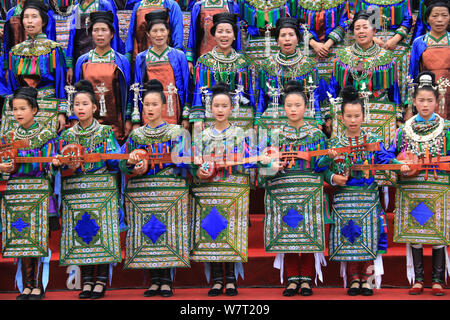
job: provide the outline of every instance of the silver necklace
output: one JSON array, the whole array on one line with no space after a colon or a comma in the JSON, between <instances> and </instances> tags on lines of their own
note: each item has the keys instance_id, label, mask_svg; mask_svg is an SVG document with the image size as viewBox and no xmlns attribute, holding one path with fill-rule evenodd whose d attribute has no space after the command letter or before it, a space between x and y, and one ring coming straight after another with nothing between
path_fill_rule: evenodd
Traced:
<instances>
[{"instance_id":1,"label":"silver necklace","mask_svg":"<svg viewBox=\"0 0 450 320\"><path fill-rule=\"evenodd\" d=\"M21 140L26 139L31 141L33 139L40 133L41 129L40 123L36 122L37 124L36 128L29 130L27 130L21 127L20 126L15 129L14 134L14 135L17 140Z\"/></svg>"},{"instance_id":2,"label":"silver necklace","mask_svg":"<svg viewBox=\"0 0 450 320\"><path fill-rule=\"evenodd\" d=\"M281 56L281 51L278 51L276 55L275 56L275 61L276 61L278 65L287 66L289 67L299 63L302 60L303 56L299 48L296 48L295 56L294 59L290 60L283 59Z\"/></svg>"},{"instance_id":3,"label":"silver necklace","mask_svg":"<svg viewBox=\"0 0 450 320\"><path fill-rule=\"evenodd\" d=\"M219 62L225 64L230 64L235 62L239 57L239 56L236 51L232 48L231 49L230 55L228 57L224 55L224 54L217 51L217 47L214 47L210 52L214 59Z\"/></svg>"},{"instance_id":4,"label":"silver necklace","mask_svg":"<svg viewBox=\"0 0 450 320\"><path fill-rule=\"evenodd\" d=\"M73 131L76 136L85 136L92 135L94 131L96 131L99 127L100 126L99 122L95 119L93 119L93 123L91 125L89 129L89 127L83 132L80 131L80 127L83 131L84 130L79 123L73 127Z\"/></svg>"},{"instance_id":5,"label":"silver necklace","mask_svg":"<svg viewBox=\"0 0 450 320\"><path fill-rule=\"evenodd\" d=\"M147 126L142 127L142 133L146 138L153 139L157 139L161 137L166 135L166 134L169 129L169 126L166 122L166 124L162 126L159 128L151 128L146 125Z\"/></svg>"}]
</instances>

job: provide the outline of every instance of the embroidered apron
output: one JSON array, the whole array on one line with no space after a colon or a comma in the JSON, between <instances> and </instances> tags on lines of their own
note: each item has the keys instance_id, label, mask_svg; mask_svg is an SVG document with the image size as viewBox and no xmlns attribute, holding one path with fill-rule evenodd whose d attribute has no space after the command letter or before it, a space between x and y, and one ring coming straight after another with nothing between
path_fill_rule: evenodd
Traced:
<instances>
[{"instance_id":1,"label":"embroidered apron","mask_svg":"<svg viewBox=\"0 0 450 320\"><path fill-rule=\"evenodd\" d=\"M361 261L374 260L377 254L379 235L380 234L378 219L382 212L381 206L378 193L378 189L365 189L357 187L346 187L340 189L334 194L332 207L334 219L334 224L331 225L329 235L329 259L335 261Z\"/></svg>"},{"instance_id":2,"label":"embroidered apron","mask_svg":"<svg viewBox=\"0 0 450 320\"><path fill-rule=\"evenodd\" d=\"M277 176L267 180L266 190L264 199L265 205L264 235L265 249L268 252L284 253L307 252L323 252L325 248L325 234L323 214L323 178L319 175L308 172L290 172L281 176Z\"/></svg>"},{"instance_id":3,"label":"embroidered apron","mask_svg":"<svg viewBox=\"0 0 450 320\"><path fill-rule=\"evenodd\" d=\"M134 177L128 180L124 195L127 217L127 222L130 228L126 236L124 269L138 269L180 267L190 267L189 252L189 237L190 233L189 224L190 213L189 208L189 186L186 180L173 174L173 169L169 167L164 169L157 174Z\"/></svg>"},{"instance_id":4,"label":"embroidered apron","mask_svg":"<svg viewBox=\"0 0 450 320\"><path fill-rule=\"evenodd\" d=\"M191 186L191 206L192 210L191 223L192 228L191 237L191 253L190 257L191 261L202 262L247 262L248 258L248 222L249 200L249 179L247 175L239 174L233 174L228 176L224 179L218 175L208 181L202 181L196 178Z\"/></svg>"},{"instance_id":5,"label":"embroidered apron","mask_svg":"<svg viewBox=\"0 0 450 320\"><path fill-rule=\"evenodd\" d=\"M439 245L450 245L450 231L448 227L450 219L450 211L448 207L450 195L450 175L442 172L437 172L437 179L435 179L432 170L425 181L426 172L421 172L418 176L409 178L401 177L398 182L395 199L396 203L396 211L394 217L394 232L393 241L399 243L405 243Z\"/></svg>"},{"instance_id":6,"label":"embroidered apron","mask_svg":"<svg viewBox=\"0 0 450 320\"><path fill-rule=\"evenodd\" d=\"M60 265L64 266L71 265L82 265L116 263L121 261L121 250L118 208L117 185L116 175L108 172L103 174L81 174L63 178L62 183L62 225L60 259Z\"/></svg>"},{"instance_id":7,"label":"embroidered apron","mask_svg":"<svg viewBox=\"0 0 450 320\"><path fill-rule=\"evenodd\" d=\"M4 226L2 234L2 252L3 258L38 257L48 256L48 235L49 231L48 218L50 203L50 181L44 177L17 177L9 179L6 187L6 191L1 194L1 220Z\"/></svg>"}]
</instances>

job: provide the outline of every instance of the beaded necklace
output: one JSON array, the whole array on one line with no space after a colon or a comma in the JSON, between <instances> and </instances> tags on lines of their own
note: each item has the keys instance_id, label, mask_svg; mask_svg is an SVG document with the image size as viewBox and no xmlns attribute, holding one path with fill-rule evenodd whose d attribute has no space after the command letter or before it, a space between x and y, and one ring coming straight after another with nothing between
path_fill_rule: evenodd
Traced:
<instances>
[{"instance_id":1,"label":"beaded necklace","mask_svg":"<svg viewBox=\"0 0 450 320\"><path fill-rule=\"evenodd\" d=\"M80 143L80 139L87 138L87 144L89 148L89 150L92 150L94 146L93 141L95 134L98 130L100 126L100 124L94 117L93 122L90 126L85 129L83 129L79 123L74 126L73 127L73 133L76 137L77 142Z\"/></svg>"},{"instance_id":2,"label":"beaded necklace","mask_svg":"<svg viewBox=\"0 0 450 320\"><path fill-rule=\"evenodd\" d=\"M403 129L405 134L405 138L407 146L407 150L420 157L426 156L427 151L432 155L441 155L443 151L443 138L445 134L445 121L437 113L436 118L432 121L416 122L416 116L406 121Z\"/></svg>"}]
</instances>

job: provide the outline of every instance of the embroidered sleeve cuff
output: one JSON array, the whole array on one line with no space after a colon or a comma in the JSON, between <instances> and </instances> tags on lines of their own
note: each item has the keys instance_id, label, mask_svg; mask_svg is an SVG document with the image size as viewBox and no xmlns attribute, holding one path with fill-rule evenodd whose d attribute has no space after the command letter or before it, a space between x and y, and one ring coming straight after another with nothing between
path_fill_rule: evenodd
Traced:
<instances>
[{"instance_id":1,"label":"embroidered sleeve cuff","mask_svg":"<svg viewBox=\"0 0 450 320\"><path fill-rule=\"evenodd\" d=\"M335 44L340 43L343 39L345 34L344 30L340 27L338 27L334 29L328 36Z\"/></svg>"},{"instance_id":2,"label":"embroidered sleeve cuff","mask_svg":"<svg viewBox=\"0 0 450 320\"><path fill-rule=\"evenodd\" d=\"M127 175L132 174L132 170L134 169L134 165L130 166L127 165L127 160L120 160L119 163L119 167L122 172Z\"/></svg>"},{"instance_id":3,"label":"embroidered sleeve cuff","mask_svg":"<svg viewBox=\"0 0 450 320\"><path fill-rule=\"evenodd\" d=\"M131 65L132 56L131 53L127 52L125 55Z\"/></svg>"},{"instance_id":4,"label":"embroidered sleeve cuff","mask_svg":"<svg viewBox=\"0 0 450 320\"><path fill-rule=\"evenodd\" d=\"M390 163L393 164L403 164L403 162L399 161L395 158L391 158L393 159L390 159Z\"/></svg>"},{"instance_id":5,"label":"embroidered sleeve cuff","mask_svg":"<svg viewBox=\"0 0 450 320\"><path fill-rule=\"evenodd\" d=\"M68 109L68 105L66 100L60 100L58 107L58 113L65 114L67 114Z\"/></svg>"},{"instance_id":6,"label":"embroidered sleeve cuff","mask_svg":"<svg viewBox=\"0 0 450 320\"><path fill-rule=\"evenodd\" d=\"M400 35L404 40L407 36L409 31L409 29L403 26L400 27L396 29L395 33Z\"/></svg>"},{"instance_id":7,"label":"embroidered sleeve cuff","mask_svg":"<svg viewBox=\"0 0 450 320\"><path fill-rule=\"evenodd\" d=\"M69 69L73 69L73 58L67 57L66 58L66 67Z\"/></svg>"},{"instance_id":8,"label":"embroidered sleeve cuff","mask_svg":"<svg viewBox=\"0 0 450 320\"><path fill-rule=\"evenodd\" d=\"M182 118L185 119L189 119L190 109L189 107L185 105L184 109L183 107Z\"/></svg>"},{"instance_id":9,"label":"embroidered sleeve cuff","mask_svg":"<svg viewBox=\"0 0 450 320\"><path fill-rule=\"evenodd\" d=\"M186 52L186 57L188 62L193 62L194 58L193 60L193 53L192 48L188 48Z\"/></svg>"},{"instance_id":10,"label":"embroidered sleeve cuff","mask_svg":"<svg viewBox=\"0 0 450 320\"><path fill-rule=\"evenodd\" d=\"M333 178L335 174L332 174L329 180L329 181L332 186L336 186L337 185L333 180Z\"/></svg>"},{"instance_id":11,"label":"embroidered sleeve cuff","mask_svg":"<svg viewBox=\"0 0 450 320\"><path fill-rule=\"evenodd\" d=\"M189 115L189 121L191 122L204 121L205 117L205 115L203 111L191 111Z\"/></svg>"}]
</instances>

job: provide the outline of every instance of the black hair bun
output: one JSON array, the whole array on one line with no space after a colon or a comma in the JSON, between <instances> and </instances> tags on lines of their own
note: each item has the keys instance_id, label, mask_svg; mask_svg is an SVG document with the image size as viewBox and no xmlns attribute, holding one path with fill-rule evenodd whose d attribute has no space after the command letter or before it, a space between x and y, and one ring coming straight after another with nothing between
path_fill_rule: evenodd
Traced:
<instances>
[{"instance_id":1,"label":"black hair bun","mask_svg":"<svg viewBox=\"0 0 450 320\"><path fill-rule=\"evenodd\" d=\"M38 91L36 88L32 87L20 87L14 92L14 96L18 96L19 95L28 97L32 99L37 99L38 97Z\"/></svg>"},{"instance_id":2,"label":"black hair bun","mask_svg":"<svg viewBox=\"0 0 450 320\"><path fill-rule=\"evenodd\" d=\"M359 11L355 14L353 19L349 27L349 29L353 31L354 29L355 24L357 20L361 20L360 19L369 21L372 26L373 24L373 12L369 12L366 10L363 10Z\"/></svg>"},{"instance_id":3,"label":"black hair bun","mask_svg":"<svg viewBox=\"0 0 450 320\"><path fill-rule=\"evenodd\" d=\"M285 27L290 28L298 29L300 24L300 20L296 18L292 17L283 17L279 19L278 19L276 23L276 28L280 29Z\"/></svg>"},{"instance_id":4,"label":"black hair bun","mask_svg":"<svg viewBox=\"0 0 450 320\"><path fill-rule=\"evenodd\" d=\"M25 4L23 11L28 8L34 8L42 12L47 14L50 8L49 7L44 1L36 0L28 0Z\"/></svg>"},{"instance_id":5,"label":"black hair bun","mask_svg":"<svg viewBox=\"0 0 450 320\"><path fill-rule=\"evenodd\" d=\"M342 89L341 94L343 101L343 103L350 101L355 101L359 99L359 94L358 92L353 86L349 85Z\"/></svg>"},{"instance_id":6,"label":"black hair bun","mask_svg":"<svg viewBox=\"0 0 450 320\"><path fill-rule=\"evenodd\" d=\"M294 92L302 92L303 90L302 86L301 85L298 81L292 80L290 80L284 87L284 91L285 95Z\"/></svg>"},{"instance_id":7,"label":"black hair bun","mask_svg":"<svg viewBox=\"0 0 450 320\"><path fill-rule=\"evenodd\" d=\"M228 84L221 82L219 82L215 84L211 89L213 95L224 93L225 94L229 94L230 92L229 85L226 85Z\"/></svg>"},{"instance_id":8,"label":"black hair bun","mask_svg":"<svg viewBox=\"0 0 450 320\"><path fill-rule=\"evenodd\" d=\"M85 92L92 93L94 96L95 94L94 89L92 84L90 81L83 79L79 81L74 85L76 92Z\"/></svg>"},{"instance_id":9,"label":"black hair bun","mask_svg":"<svg viewBox=\"0 0 450 320\"><path fill-rule=\"evenodd\" d=\"M163 92L164 90L163 84L158 80L156 79L151 79L145 83L145 89L146 91L157 92Z\"/></svg>"},{"instance_id":10,"label":"black hair bun","mask_svg":"<svg viewBox=\"0 0 450 320\"><path fill-rule=\"evenodd\" d=\"M39 110L39 106L37 102L38 95L38 91L36 88L32 87L21 87L17 89L16 89L13 94L13 98L9 101L9 106L12 110L13 106L13 100L16 99L24 99L28 101L32 107L33 108L35 108Z\"/></svg>"},{"instance_id":11,"label":"black hair bun","mask_svg":"<svg viewBox=\"0 0 450 320\"><path fill-rule=\"evenodd\" d=\"M449 6L449 1L447 0L425 0L424 2L425 6L427 6L428 7L433 5L433 6L438 4L441 5L441 4L447 6Z\"/></svg>"},{"instance_id":12,"label":"black hair bun","mask_svg":"<svg viewBox=\"0 0 450 320\"><path fill-rule=\"evenodd\" d=\"M149 24L153 21L168 21L169 17L170 8L164 8L166 9L162 9L154 10L146 14L145 17L146 23Z\"/></svg>"}]
</instances>

